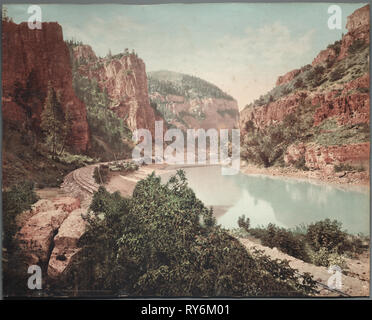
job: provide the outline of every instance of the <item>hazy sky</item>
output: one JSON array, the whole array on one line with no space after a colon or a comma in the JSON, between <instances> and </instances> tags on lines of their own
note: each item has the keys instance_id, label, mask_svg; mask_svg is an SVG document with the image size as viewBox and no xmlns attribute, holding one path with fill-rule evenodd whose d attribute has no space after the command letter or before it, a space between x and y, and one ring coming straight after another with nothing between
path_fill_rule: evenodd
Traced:
<instances>
[{"instance_id":1,"label":"hazy sky","mask_svg":"<svg viewBox=\"0 0 372 320\"><path fill-rule=\"evenodd\" d=\"M278 76L312 62L317 53L331 43L341 38L342 33L346 33L346 17L364 4L337 4L342 8L343 30L329 30L327 24L329 16L327 11L330 4L291 4L236 4L194 4L148 5L144 6L134 5L42 5L42 21L56 21L62 25L65 40L74 38L92 46L97 55L105 56L110 48L113 54L121 52L126 48L134 49L146 64L147 71L164 70L176 71L197 76L213 83L234 97L241 108L272 88ZM28 20L27 5L7 5L8 14L17 23Z\"/></svg>"}]
</instances>

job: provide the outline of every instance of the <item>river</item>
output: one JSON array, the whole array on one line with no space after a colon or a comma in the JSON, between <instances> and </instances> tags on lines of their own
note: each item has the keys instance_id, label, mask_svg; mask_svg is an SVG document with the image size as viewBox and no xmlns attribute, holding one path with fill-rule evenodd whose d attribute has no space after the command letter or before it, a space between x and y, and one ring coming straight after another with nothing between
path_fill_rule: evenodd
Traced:
<instances>
[{"instance_id":1,"label":"river","mask_svg":"<svg viewBox=\"0 0 372 320\"><path fill-rule=\"evenodd\" d=\"M307 224L328 218L340 221L344 229L353 234L362 233L369 236L370 217L369 212L369 193L355 190L347 190L324 184L315 184L310 182L293 179L287 179L258 175L250 175L240 174L229 176L222 176L220 166L205 166L203 167L184 168L190 186L207 207L213 206L218 223L227 228L237 228L237 219L243 214L250 219L252 227L263 226L273 223L281 227L292 228L303 224ZM162 178L167 179L169 173Z\"/></svg>"}]
</instances>

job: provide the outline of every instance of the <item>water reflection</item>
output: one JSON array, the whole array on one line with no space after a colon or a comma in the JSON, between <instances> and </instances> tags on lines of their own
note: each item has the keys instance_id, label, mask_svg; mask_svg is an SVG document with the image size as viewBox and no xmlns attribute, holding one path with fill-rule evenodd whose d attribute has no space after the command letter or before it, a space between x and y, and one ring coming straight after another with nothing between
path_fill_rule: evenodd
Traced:
<instances>
[{"instance_id":1,"label":"water reflection","mask_svg":"<svg viewBox=\"0 0 372 320\"><path fill-rule=\"evenodd\" d=\"M273 178L262 176L249 176L241 174L233 176L222 176L220 168L216 167L198 167L185 169L189 184L199 198L208 206L214 206L217 219L219 223L228 228L236 227L238 217L244 214L250 218L252 226L265 225L271 222L283 227L294 227L304 223L306 224L327 218L336 219L342 222L345 229L352 233L362 232L369 235L369 194L353 191L346 191L327 185L317 185L306 182L294 180Z\"/></svg>"}]
</instances>

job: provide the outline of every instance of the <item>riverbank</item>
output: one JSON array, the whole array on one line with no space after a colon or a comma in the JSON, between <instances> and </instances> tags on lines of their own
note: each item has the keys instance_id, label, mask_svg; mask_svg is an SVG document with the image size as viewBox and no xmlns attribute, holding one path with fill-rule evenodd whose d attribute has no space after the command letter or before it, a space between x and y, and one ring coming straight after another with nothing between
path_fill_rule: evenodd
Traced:
<instances>
[{"instance_id":1,"label":"riverbank","mask_svg":"<svg viewBox=\"0 0 372 320\"><path fill-rule=\"evenodd\" d=\"M305 171L299 170L293 167L271 167L265 168L242 162L240 172L249 175L267 175L265 176L295 179L309 182L317 184L329 184L344 189L350 189L369 192L369 186L370 176L368 171L358 172L345 171L341 172L314 170Z\"/></svg>"},{"instance_id":2,"label":"riverbank","mask_svg":"<svg viewBox=\"0 0 372 320\"><path fill-rule=\"evenodd\" d=\"M307 273L311 274L316 282L323 284L318 287L319 293L315 296L329 297L341 295L337 292L326 290L324 286L328 286L328 281L331 275L326 267L317 266L313 264L307 263L282 252L276 248L270 248L262 245L258 239L252 238L237 238L246 249L252 254L255 250L261 250L273 260L278 259L288 261L290 267L296 269L302 274ZM369 277L370 271L369 256L369 252L365 252L355 259L346 259L345 261L347 270L342 271L341 281L342 285L341 291L345 294L354 297L364 297L369 296Z\"/></svg>"}]
</instances>

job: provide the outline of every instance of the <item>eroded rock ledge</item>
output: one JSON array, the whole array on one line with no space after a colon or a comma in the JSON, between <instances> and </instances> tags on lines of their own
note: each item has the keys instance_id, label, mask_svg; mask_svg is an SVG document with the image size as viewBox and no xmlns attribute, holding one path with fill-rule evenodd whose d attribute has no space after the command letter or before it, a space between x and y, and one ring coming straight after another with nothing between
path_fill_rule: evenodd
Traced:
<instances>
[{"instance_id":1,"label":"eroded rock ledge","mask_svg":"<svg viewBox=\"0 0 372 320\"><path fill-rule=\"evenodd\" d=\"M77 246L77 241L85 231L85 222L82 216L85 210L81 208L80 199L69 197L60 197L52 200L43 199L38 201L31 210L31 217L23 226L17 234L21 249L24 253L26 261L29 265L38 265L52 277L57 277L61 275L73 257L79 250Z\"/></svg>"}]
</instances>

